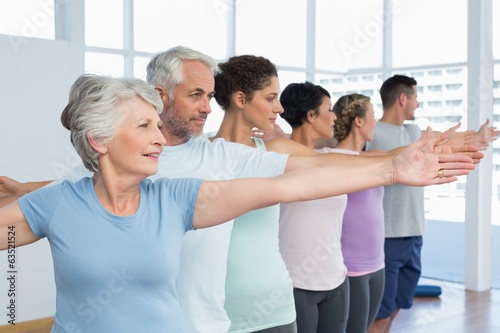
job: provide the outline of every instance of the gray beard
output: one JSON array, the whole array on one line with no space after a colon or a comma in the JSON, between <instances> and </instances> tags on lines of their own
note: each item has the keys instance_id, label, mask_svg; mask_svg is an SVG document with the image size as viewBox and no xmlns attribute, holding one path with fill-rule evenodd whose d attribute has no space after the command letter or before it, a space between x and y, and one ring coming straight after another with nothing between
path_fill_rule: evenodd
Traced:
<instances>
[{"instance_id":1,"label":"gray beard","mask_svg":"<svg viewBox=\"0 0 500 333\"><path fill-rule=\"evenodd\" d=\"M184 123L179 119L174 118L176 117L168 117L168 119L165 119L163 124L170 135L181 140L188 139L192 136L192 132L191 134L189 127L189 124Z\"/></svg>"},{"instance_id":2,"label":"gray beard","mask_svg":"<svg viewBox=\"0 0 500 333\"><path fill-rule=\"evenodd\" d=\"M191 129L190 124L190 120L181 119L172 113L174 112L168 112L163 120L163 125L169 134L177 139L181 141L186 141L193 137L197 137L201 135L201 133L195 132Z\"/></svg>"}]
</instances>

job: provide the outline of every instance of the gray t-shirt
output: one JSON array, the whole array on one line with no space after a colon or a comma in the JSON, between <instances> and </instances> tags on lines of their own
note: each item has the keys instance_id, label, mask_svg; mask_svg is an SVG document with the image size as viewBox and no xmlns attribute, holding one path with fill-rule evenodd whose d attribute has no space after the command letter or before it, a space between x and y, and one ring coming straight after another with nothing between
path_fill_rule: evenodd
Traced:
<instances>
[{"instance_id":1,"label":"gray t-shirt","mask_svg":"<svg viewBox=\"0 0 500 333\"><path fill-rule=\"evenodd\" d=\"M384 187L384 198L383 202L385 218L385 238L417 236L422 236L425 232L424 199L424 188L401 185L389 185ZM373 149L388 151L398 147L412 144L421 137L422 132L417 125L411 124L405 124L402 126L393 125L378 121L372 141L367 143L367 150L375 150Z\"/></svg>"}]
</instances>

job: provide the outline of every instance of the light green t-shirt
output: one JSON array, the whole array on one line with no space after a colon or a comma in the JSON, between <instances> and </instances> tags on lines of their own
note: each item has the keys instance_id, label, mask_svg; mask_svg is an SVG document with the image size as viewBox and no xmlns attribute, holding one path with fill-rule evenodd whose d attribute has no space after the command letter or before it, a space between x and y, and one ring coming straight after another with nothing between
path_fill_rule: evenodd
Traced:
<instances>
[{"instance_id":1,"label":"light green t-shirt","mask_svg":"<svg viewBox=\"0 0 500 333\"><path fill-rule=\"evenodd\" d=\"M266 208L252 211L239 217L234 220L229 247L227 264L225 309L231 321L231 326L229 332L251 332L284 325L292 323L296 318L293 294L293 286L284 262L279 251L279 204ZM257 148L265 150L264 143L260 140L256 139Z\"/></svg>"}]
</instances>

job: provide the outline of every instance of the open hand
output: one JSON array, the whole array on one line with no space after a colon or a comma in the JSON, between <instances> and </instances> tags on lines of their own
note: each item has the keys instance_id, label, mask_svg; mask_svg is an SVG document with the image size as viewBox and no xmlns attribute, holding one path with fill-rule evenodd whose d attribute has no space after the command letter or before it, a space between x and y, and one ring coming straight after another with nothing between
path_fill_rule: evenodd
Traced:
<instances>
[{"instance_id":1,"label":"open hand","mask_svg":"<svg viewBox=\"0 0 500 333\"><path fill-rule=\"evenodd\" d=\"M432 130L429 127L424 134L418 141L411 145L400 154L393 158L394 178L395 183L414 186L422 186L434 184L442 184L452 182L457 180L457 176L466 175L475 168L473 161L471 157L461 153L446 153L428 152L429 145L433 145L436 141L430 143L432 134ZM436 140L446 140L442 137Z\"/></svg>"},{"instance_id":2,"label":"open hand","mask_svg":"<svg viewBox=\"0 0 500 333\"><path fill-rule=\"evenodd\" d=\"M460 122L459 124L451 128L443 133L432 138L425 144L423 148L423 152L429 153L446 154L459 153L464 154L472 158L475 164L479 163L484 156L485 155L478 150L480 150L478 146L473 144L466 144L463 139L459 138L455 138L454 130L460 126Z\"/></svg>"}]
</instances>

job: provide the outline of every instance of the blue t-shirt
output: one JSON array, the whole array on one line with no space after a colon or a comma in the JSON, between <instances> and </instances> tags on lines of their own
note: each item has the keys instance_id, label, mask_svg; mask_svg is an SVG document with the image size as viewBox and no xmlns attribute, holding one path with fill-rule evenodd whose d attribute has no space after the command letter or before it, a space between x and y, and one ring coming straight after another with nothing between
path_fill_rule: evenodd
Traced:
<instances>
[{"instance_id":1,"label":"blue t-shirt","mask_svg":"<svg viewBox=\"0 0 500 333\"><path fill-rule=\"evenodd\" d=\"M233 222L231 221L209 228L201 229L196 232L187 233L182 241L181 255L177 288L180 302L186 321L189 333L202 333L227 332L231 324L224 308L225 298L225 287L227 256ZM209 180L223 180L236 178L257 177L270 177L282 174L285 171L288 155L262 151L239 143L228 142L221 138L216 139L212 142L205 138L192 138L185 143L173 146L165 146L160 158L158 168L158 174L149 177L153 180L164 177L172 178L193 177ZM73 170L69 178L76 181L89 172L79 168Z\"/></svg>"},{"instance_id":2,"label":"blue t-shirt","mask_svg":"<svg viewBox=\"0 0 500 333\"><path fill-rule=\"evenodd\" d=\"M19 199L19 204L37 238L48 237L53 258L57 291L55 323L52 332L185 332L184 321L176 290L181 245L184 234L192 228L192 218L201 179L163 179L153 182L146 180L141 183L140 206L135 214L123 217L111 214L102 207L96 196L91 178L85 178L75 183L65 181L60 184L33 192Z\"/></svg>"}]
</instances>

